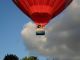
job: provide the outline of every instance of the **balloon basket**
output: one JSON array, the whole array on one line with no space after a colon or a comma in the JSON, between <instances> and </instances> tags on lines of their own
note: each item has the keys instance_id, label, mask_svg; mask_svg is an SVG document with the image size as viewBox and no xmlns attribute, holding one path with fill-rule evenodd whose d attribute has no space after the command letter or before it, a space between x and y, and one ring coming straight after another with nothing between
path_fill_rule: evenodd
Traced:
<instances>
[{"instance_id":1,"label":"balloon basket","mask_svg":"<svg viewBox=\"0 0 80 60\"><path fill-rule=\"evenodd\" d=\"M38 25L36 29L36 35L45 35L45 29L39 25Z\"/></svg>"},{"instance_id":2,"label":"balloon basket","mask_svg":"<svg viewBox=\"0 0 80 60\"><path fill-rule=\"evenodd\" d=\"M45 35L45 31L39 30L38 32L36 29L36 35Z\"/></svg>"}]
</instances>

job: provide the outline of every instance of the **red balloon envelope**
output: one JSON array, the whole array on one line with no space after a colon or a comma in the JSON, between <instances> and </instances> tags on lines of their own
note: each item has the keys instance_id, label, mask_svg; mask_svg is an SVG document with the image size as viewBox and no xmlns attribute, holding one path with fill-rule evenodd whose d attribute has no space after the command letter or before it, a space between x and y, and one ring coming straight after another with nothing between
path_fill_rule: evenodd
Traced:
<instances>
[{"instance_id":1,"label":"red balloon envelope","mask_svg":"<svg viewBox=\"0 0 80 60\"><path fill-rule=\"evenodd\" d=\"M63 11L72 1L73 0L13 0L13 1L21 10L35 22L38 26L37 28L41 28L42 26L42 28L47 24L48 24L49 21Z\"/></svg>"}]
</instances>

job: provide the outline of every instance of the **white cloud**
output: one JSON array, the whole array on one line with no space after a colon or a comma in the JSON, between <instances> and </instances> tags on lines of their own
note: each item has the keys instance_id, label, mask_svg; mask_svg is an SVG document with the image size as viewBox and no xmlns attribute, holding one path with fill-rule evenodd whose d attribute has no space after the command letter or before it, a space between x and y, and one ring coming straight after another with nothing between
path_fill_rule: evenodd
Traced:
<instances>
[{"instance_id":1,"label":"white cloud","mask_svg":"<svg viewBox=\"0 0 80 60\"><path fill-rule=\"evenodd\" d=\"M58 16L47 25L46 30L48 31L45 36L37 36L35 35L35 31L36 25L34 23L30 22L25 25L22 31L23 32L21 32L27 47L29 50L31 54L38 54L47 56L51 56L51 57L55 56L58 58L56 59L63 60L80 60L80 4L79 0L74 0L72 4L62 13L60 13L62 14Z\"/></svg>"}]
</instances>

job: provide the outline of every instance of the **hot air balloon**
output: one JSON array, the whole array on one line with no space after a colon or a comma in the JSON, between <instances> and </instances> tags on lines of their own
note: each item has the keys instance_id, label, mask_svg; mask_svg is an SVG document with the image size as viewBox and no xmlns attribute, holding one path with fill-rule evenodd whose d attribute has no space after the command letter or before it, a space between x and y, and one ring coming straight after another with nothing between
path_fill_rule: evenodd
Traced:
<instances>
[{"instance_id":1,"label":"hot air balloon","mask_svg":"<svg viewBox=\"0 0 80 60\"><path fill-rule=\"evenodd\" d=\"M37 25L36 30L36 35L45 35L45 27L49 22L50 20L60 14L72 1L73 0L13 0L13 1L20 9L20 10L24 12L24 14L25 14L32 19L32 22L33 20L36 25Z\"/></svg>"}]
</instances>

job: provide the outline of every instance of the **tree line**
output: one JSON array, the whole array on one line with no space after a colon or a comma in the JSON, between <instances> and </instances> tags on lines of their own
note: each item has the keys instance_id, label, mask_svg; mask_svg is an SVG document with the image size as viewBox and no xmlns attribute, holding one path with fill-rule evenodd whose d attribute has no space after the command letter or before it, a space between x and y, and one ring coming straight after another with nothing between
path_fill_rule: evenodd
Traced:
<instances>
[{"instance_id":1,"label":"tree line","mask_svg":"<svg viewBox=\"0 0 80 60\"><path fill-rule=\"evenodd\" d=\"M31 56L27 57L27 56L21 59L19 59L19 57L15 55L11 54L9 54L5 55L6 56L2 59L5 60L40 60L35 56Z\"/></svg>"}]
</instances>

